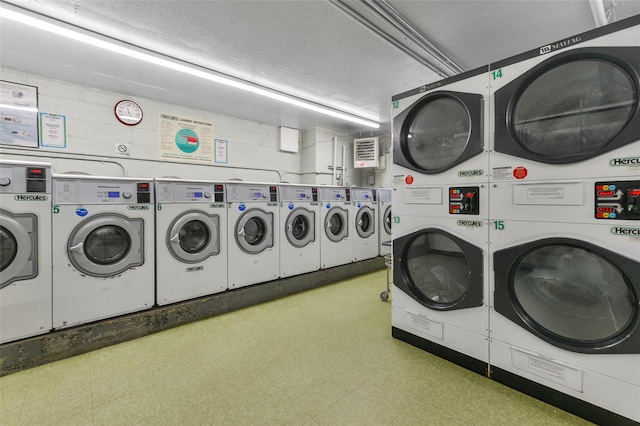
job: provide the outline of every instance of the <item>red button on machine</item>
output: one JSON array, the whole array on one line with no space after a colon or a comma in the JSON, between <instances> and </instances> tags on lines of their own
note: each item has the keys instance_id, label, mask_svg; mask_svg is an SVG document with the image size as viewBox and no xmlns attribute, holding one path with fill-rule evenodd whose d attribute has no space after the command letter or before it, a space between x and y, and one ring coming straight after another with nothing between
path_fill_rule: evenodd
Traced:
<instances>
[{"instance_id":1,"label":"red button on machine","mask_svg":"<svg viewBox=\"0 0 640 426\"><path fill-rule=\"evenodd\" d=\"M513 176L517 179L523 179L527 176L528 172L528 171L525 167L519 166L520 167L516 167L513 172Z\"/></svg>"}]
</instances>

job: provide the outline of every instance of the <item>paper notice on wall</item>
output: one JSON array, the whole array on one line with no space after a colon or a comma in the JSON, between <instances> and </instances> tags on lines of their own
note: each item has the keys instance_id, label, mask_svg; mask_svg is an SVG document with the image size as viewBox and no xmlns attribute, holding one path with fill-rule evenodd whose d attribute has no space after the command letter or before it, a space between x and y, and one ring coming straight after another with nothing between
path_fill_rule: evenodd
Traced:
<instances>
[{"instance_id":1,"label":"paper notice on wall","mask_svg":"<svg viewBox=\"0 0 640 426\"><path fill-rule=\"evenodd\" d=\"M164 113L159 113L159 157L163 160L169 160L193 163L212 163L214 160L215 149L214 144L214 128L213 123L201 120Z\"/></svg>"},{"instance_id":2,"label":"paper notice on wall","mask_svg":"<svg viewBox=\"0 0 640 426\"><path fill-rule=\"evenodd\" d=\"M0 81L0 143L14 145L30 147L38 147L38 100L37 87L8 82L4 81Z\"/></svg>"},{"instance_id":3,"label":"paper notice on wall","mask_svg":"<svg viewBox=\"0 0 640 426\"><path fill-rule=\"evenodd\" d=\"M228 164L228 141L219 139L215 139L215 144L216 148L215 153L215 162L219 164Z\"/></svg>"},{"instance_id":4,"label":"paper notice on wall","mask_svg":"<svg viewBox=\"0 0 640 426\"><path fill-rule=\"evenodd\" d=\"M40 112L40 146L50 148L57 148L66 149L66 116Z\"/></svg>"}]
</instances>

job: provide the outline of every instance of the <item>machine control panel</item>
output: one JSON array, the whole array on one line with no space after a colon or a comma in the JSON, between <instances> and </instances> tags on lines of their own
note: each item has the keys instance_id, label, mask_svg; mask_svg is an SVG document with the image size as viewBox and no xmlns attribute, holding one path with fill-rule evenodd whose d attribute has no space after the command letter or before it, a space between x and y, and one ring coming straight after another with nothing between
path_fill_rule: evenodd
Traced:
<instances>
[{"instance_id":1,"label":"machine control panel","mask_svg":"<svg viewBox=\"0 0 640 426\"><path fill-rule=\"evenodd\" d=\"M279 186L280 194L280 201L283 202L287 201L310 202L318 202L318 197L317 188L313 187L300 186L288 185Z\"/></svg>"},{"instance_id":2,"label":"machine control panel","mask_svg":"<svg viewBox=\"0 0 640 426\"><path fill-rule=\"evenodd\" d=\"M374 195L375 191L369 188L351 188L351 200L354 202L363 202L374 203L375 199Z\"/></svg>"},{"instance_id":3,"label":"machine control panel","mask_svg":"<svg viewBox=\"0 0 640 426\"><path fill-rule=\"evenodd\" d=\"M330 202L342 203L346 203L350 201L350 197L348 192L350 188L336 187L319 187L318 190L319 196L319 200L325 202L325 201Z\"/></svg>"},{"instance_id":4,"label":"machine control panel","mask_svg":"<svg viewBox=\"0 0 640 426\"><path fill-rule=\"evenodd\" d=\"M61 204L81 204L85 203L102 204L153 204L152 181L130 180L114 180L104 179L89 180L66 178L56 178L54 181L54 189L53 193L54 203Z\"/></svg>"},{"instance_id":5,"label":"machine control panel","mask_svg":"<svg viewBox=\"0 0 640 426\"><path fill-rule=\"evenodd\" d=\"M634 220L640 220L640 180L634 181L604 181L595 183L595 219Z\"/></svg>"},{"instance_id":6,"label":"machine control panel","mask_svg":"<svg viewBox=\"0 0 640 426\"><path fill-rule=\"evenodd\" d=\"M158 203L184 203L188 202L199 203L210 203L215 202L219 203L225 201L225 187L223 183L207 182L172 182L156 181L156 198Z\"/></svg>"},{"instance_id":7,"label":"machine control panel","mask_svg":"<svg viewBox=\"0 0 640 426\"><path fill-rule=\"evenodd\" d=\"M46 168L40 167L26 167L26 192L31 193L42 193L46 192L47 188L47 178L48 172Z\"/></svg>"},{"instance_id":8,"label":"machine control panel","mask_svg":"<svg viewBox=\"0 0 640 426\"><path fill-rule=\"evenodd\" d=\"M146 204L151 202L151 182L138 182L137 185L137 202ZM132 194L127 194L130 196L124 198L130 198ZM123 197L124 195L126 193L123 193Z\"/></svg>"},{"instance_id":9,"label":"machine control panel","mask_svg":"<svg viewBox=\"0 0 640 426\"><path fill-rule=\"evenodd\" d=\"M277 186L266 184L255 184L227 183L227 200L230 202L278 202L278 193Z\"/></svg>"},{"instance_id":10,"label":"machine control panel","mask_svg":"<svg viewBox=\"0 0 640 426\"><path fill-rule=\"evenodd\" d=\"M479 197L480 187L449 187L449 213L455 215L479 215L479 206L480 202Z\"/></svg>"},{"instance_id":11,"label":"machine control panel","mask_svg":"<svg viewBox=\"0 0 640 426\"><path fill-rule=\"evenodd\" d=\"M0 164L0 193L11 193L15 194L26 193L51 193L51 180L50 165L45 163L17 164L7 162Z\"/></svg>"},{"instance_id":12,"label":"machine control panel","mask_svg":"<svg viewBox=\"0 0 640 426\"><path fill-rule=\"evenodd\" d=\"M214 187L214 201L217 202L224 202L225 200L225 189L223 184L215 184Z\"/></svg>"},{"instance_id":13,"label":"machine control panel","mask_svg":"<svg viewBox=\"0 0 640 426\"><path fill-rule=\"evenodd\" d=\"M378 201L383 202L391 202L392 200L392 195L393 191L390 189L384 188L380 188L378 192Z\"/></svg>"}]
</instances>

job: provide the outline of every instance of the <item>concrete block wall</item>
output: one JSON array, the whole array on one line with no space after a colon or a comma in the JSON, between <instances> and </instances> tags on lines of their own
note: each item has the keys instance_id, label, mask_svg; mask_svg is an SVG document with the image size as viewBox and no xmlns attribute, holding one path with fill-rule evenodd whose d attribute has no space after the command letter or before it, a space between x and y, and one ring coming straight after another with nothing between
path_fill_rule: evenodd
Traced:
<instances>
[{"instance_id":1,"label":"concrete block wall","mask_svg":"<svg viewBox=\"0 0 640 426\"><path fill-rule=\"evenodd\" d=\"M279 131L277 127L132 96L111 92L0 67L0 79L38 87L39 111L66 116L67 136L67 149L49 148L25 148L0 145L0 155L6 159L25 159L52 162L55 173L81 172L101 176L157 177L172 176L189 179L223 180L233 178L257 181L321 184L332 184L333 138L337 136L336 163L345 185L366 186L365 175L362 170L353 168L353 136L318 128L301 129L301 148L298 153L279 151ZM165 113L212 122L214 129L214 138L228 141L228 164L185 163L160 159L159 140L159 113ZM114 117L114 105L120 99L131 99L140 104L144 112L143 123L133 127L122 125ZM376 186L390 186L390 167L386 170L376 169ZM380 153L390 142L390 135L380 137ZM116 147L121 143L128 145L129 153L121 154ZM343 145L345 149L344 165L342 155Z\"/></svg>"},{"instance_id":2,"label":"concrete block wall","mask_svg":"<svg viewBox=\"0 0 640 426\"><path fill-rule=\"evenodd\" d=\"M28 159L53 162L55 173L83 172L95 175L130 176L141 177L174 176L191 179L220 179L237 178L248 180L279 182L283 180L294 183L300 183L301 154L279 151L279 129L276 127L131 96L65 82L5 68L0 68L0 79L38 87L39 111L66 116L67 138L67 149L49 148L24 148L0 145L0 153L4 159ZM214 129L214 138L228 141L228 165L214 164L185 163L161 160L159 148L158 113L165 113L212 122ZM132 99L143 107L144 115L142 123L134 127L125 126L118 122L114 115L114 105L120 99ZM120 142L129 145L129 155L120 154L116 148Z\"/></svg>"},{"instance_id":3,"label":"concrete block wall","mask_svg":"<svg viewBox=\"0 0 640 426\"><path fill-rule=\"evenodd\" d=\"M375 170L376 180L376 187L382 187L391 188L392 186L391 172L392 158L391 151L392 153L392 138L390 132L384 135L379 137L379 151L380 157L384 157L386 160L386 168L379 168Z\"/></svg>"},{"instance_id":4,"label":"concrete block wall","mask_svg":"<svg viewBox=\"0 0 640 426\"><path fill-rule=\"evenodd\" d=\"M328 166L333 166L334 156L334 137L338 139L335 148L336 154L335 158L338 175L342 176L342 182L346 185L360 186L364 184L363 175L361 170L354 169L353 164L353 136L349 136L323 129L316 128L304 131L302 135L302 150L303 154L301 183L314 183L328 185L332 184L333 180L333 171ZM345 152L344 165L342 155L344 145Z\"/></svg>"}]
</instances>

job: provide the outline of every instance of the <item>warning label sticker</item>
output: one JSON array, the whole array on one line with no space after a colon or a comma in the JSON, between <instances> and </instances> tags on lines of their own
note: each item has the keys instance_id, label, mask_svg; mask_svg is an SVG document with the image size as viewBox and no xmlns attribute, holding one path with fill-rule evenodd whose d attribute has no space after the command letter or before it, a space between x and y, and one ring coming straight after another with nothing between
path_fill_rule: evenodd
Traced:
<instances>
[{"instance_id":1,"label":"warning label sticker","mask_svg":"<svg viewBox=\"0 0 640 426\"><path fill-rule=\"evenodd\" d=\"M492 175L494 180L514 180L513 172L513 168L510 166L506 166L508 167L497 167L492 169Z\"/></svg>"}]
</instances>

